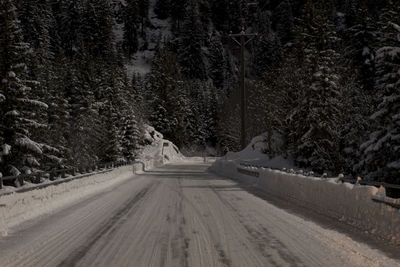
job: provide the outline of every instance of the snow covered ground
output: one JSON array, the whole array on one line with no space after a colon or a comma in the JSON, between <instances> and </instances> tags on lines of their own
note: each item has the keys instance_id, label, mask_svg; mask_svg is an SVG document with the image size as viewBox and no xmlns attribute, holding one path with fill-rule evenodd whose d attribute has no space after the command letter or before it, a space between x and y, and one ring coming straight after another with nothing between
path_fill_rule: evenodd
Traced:
<instances>
[{"instance_id":1,"label":"snow covered ground","mask_svg":"<svg viewBox=\"0 0 400 267\"><path fill-rule=\"evenodd\" d=\"M8 234L8 229L23 222L43 215L79 201L114 185L125 181L131 178L133 174L132 170L132 166L126 166L114 170L111 172L95 175L81 179L75 180L57 185L21 193L14 193L0 197L0 232L3 236Z\"/></svg>"},{"instance_id":2,"label":"snow covered ground","mask_svg":"<svg viewBox=\"0 0 400 267\"><path fill-rule=\"evenodd\" d=\"M345 266L386 266L395 267L400 264L398 250L391 251L369 246L342 232L337 231L334 227L321 225L281 208L255 196L233 181L206 172L209 165L201 163L180 162L163 166L128 179L76 204L35 221L12 229L9 236L0 238L0 263L9 266L187 266Z\"/></svg>"},{"instance_id":3,"label":"snow covered ground","mask_svg":"<svg viewBox=\"0 0 400 267\"><path fill-rule=\"evenodd\" d=\"M267 139L267 134L263 134L253 138L249 145L245 149L241 151L236 153L228 152L225 159L234 160L239 160L250 164L264 166L269 168L280 169L286 168L287 169L294 168L294 162L290 157L286 158L280 155L275 157L269 157L264 151L274 150L275 151L279 150L280 141L278 137L274 137L273 144L274 147L268 147L266 139Z\"/></svg>"}]
</instances>

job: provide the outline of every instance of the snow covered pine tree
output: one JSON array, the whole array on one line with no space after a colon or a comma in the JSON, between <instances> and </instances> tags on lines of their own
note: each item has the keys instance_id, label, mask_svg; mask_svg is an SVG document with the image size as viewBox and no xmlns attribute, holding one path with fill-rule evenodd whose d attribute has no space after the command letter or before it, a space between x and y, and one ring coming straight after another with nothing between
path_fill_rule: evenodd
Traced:
<instances>
[{"instance_id":1,"label":"snow covered pine tree","mask_svg":"<svg viewBox=\"0 0 400 267\"><path fill-rule=\"evenodd\" d=\"M30 173L32 169L40 166L39 160L43 155L43 148L46 144L38 143L31 139L31 130L34 128L43 128L47 126L35 120L40 112L44 112L48 107L46 104L33 98L31 99L33 87L38 85L37 81L28 80L28 69L26 63L29 52L29 45L23 42L22 33L16 16L15 7L12 0L0 0L0 7L0 99L1 103L0 110L0 140L2 144L0 171L8 175L18 175L22 172L26 173Z\"/></svg>"}]
</instances>

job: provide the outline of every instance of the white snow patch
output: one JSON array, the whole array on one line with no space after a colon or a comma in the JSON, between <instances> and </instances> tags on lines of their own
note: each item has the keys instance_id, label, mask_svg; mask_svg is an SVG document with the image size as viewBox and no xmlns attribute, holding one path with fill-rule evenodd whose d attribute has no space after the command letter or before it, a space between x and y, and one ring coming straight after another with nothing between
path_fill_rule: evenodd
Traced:
<instances>
[{"instance_id":1,"label":"white snow patch","mask_svg":"<svg viewBox=\"0 0 400 267\"><path fill-rule=\"evenodd\" d=\"M103 173L80 179L74 180L69 182L31 191L0 196L0 233L7 236L8 229L23 222L49 213L68 205L72 204L97 193L107 188L127 180L133 177L132 166L125 166L107 173Z\"/></svg>"},{"instance_id":2,"label":"white snow patch","mask_svg":"<svg viewBox=\"0 0 400 267\"><path fill-rule=\"evenodd\" d=\"M11 116L16 117L20 115L20 114L17 110L13 110L8 112L4 115L7 116Z\"/></svg>"},{"instance_id":3,"label":"white snow patch","mask_svg":"<svg viewBox=\"0 0 400 267\"><path fill-rule=\"evenodd\" d=\"M243 150L239 152L235 153L230 152L224 157L227 159L236 159L242 162L276 169L288 168L294 168L294 161L290 157L286 158L284 156L280 155L270 157L270 156L265 153L278 154L282 144L282 140L278 134L274 134L271 138L271 145L268 145L268 135L269 134L265 133L261 135L254 137L249 145Z\"/></svg>"},{"instance_id":4,"label":"white snow patch","mask_svg":"<svg viewBox=\"0 0 400 267\"><path fill-rule=\"evenodd\" d=\"M7 144L3 144L2 147L2 155L9 155L9 154L11 150L11 146Z\"/></svg>"},{"instance_id":5,"label":"white snow patch","mask_svg":"<svg viewBox=\"0 0 400 267\"><path fill-rule=\"evenodd\" d=\"M377 59L380 60L381 60L387 56L391 58L392 60L396 58L396 57L400 55L400 47L385 46L377 50Z\"/></svg>"},{"instance_id":6,"label":"white snow patch","mask_svg":"<svg viewBox=\"0 0 400 267\"><path fill-rule=\"evenodd\" d=\"M19 176L21 173L15 166L11 166L10 173L14 176Z\"/></svg>"},{"instance_id":7,"label":"white snow patch","mask_svg":"<svg viewBox=\"0 0 400 267\"><path fill-rule=\"evenodd\" d=\"M392 22L390 23L394 28L394 29L398 31L400 34L400 26L397 24Z\"/></svg>"},{"instance_id":8,"label":"white snow patch","mask_svg":"<svg viewBox=\"0 0 400 267\"><path fill-rule=\"evenodd\" d=\"M38 108L48 109L48 105L41 101L29 99L21 98L19 99L18 100L18 101L29 104L35 106L40 107Z\"/></svg>"},{"instance_id":9,"label":"white snow patch","mask_svg":"<svg viewBox=\"0 0 400 267\"><path fill-rule=\"evenodd\" d=\"M38 154L42 154L41 145L33 141L27 137L16 138L16 144L21 147L24 148L25 148L33 152Z\"/></svg>"}]
</instances>

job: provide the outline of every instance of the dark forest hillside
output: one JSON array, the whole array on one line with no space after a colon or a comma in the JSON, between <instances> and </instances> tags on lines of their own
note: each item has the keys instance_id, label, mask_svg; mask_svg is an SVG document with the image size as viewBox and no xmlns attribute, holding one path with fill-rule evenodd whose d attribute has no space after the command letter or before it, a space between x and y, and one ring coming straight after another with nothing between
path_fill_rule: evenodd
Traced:
<instances>
[{"instance_id":1,"label":"dark forest hillside","mask_svg":"<svg viewBox=\"0 0 400 267\"><path fill-rule=\"evenodd\" d=\"M261 1L232 0L0 0L0 153L0 172L6 175L59 166L75 166L114 161L126 161L134 158L136 149L143 144L142 125L148 122L179 146L201 149L207 145L222 151L239 149L240 132L238 79L239 75L239 49L229 36L229 32L238 33L243 28L248 33L259 33L246 47L247 127L248 138L268 132L269 155L291 157L299 167L319 172L345 173L351 175L362 175L372 179L400 184L400 1L329 0L321 1L303 0ZM147 74L136 74L134 62L140 53L151 53L151 69ZM279 148L270 144L276 138L283 142ZM166 24L168 35L158 28Z\"/></svg>"}]
</instances>

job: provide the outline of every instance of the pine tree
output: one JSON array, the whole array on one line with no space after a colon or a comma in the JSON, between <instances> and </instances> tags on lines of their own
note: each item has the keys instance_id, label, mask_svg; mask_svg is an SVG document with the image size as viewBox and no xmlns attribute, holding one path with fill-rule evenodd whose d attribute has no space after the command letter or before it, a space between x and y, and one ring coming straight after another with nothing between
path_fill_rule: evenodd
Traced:
<instances>
[{"instance_id":1,"label":"pine tree","mask_svg":"<svg viewBox=\"0 0 400 267\"><path fill-rule=\"evenodd\" d=\"M144 34L144 29L145 25L148 20L149 7L150 5L149 0L139 0L138 3L138 12L140 17L141 31L141 33L142 37L145 33Z\"/></svg>"},{"instance_id":2,"label":"pine tree","mask_svg":"<svg viewBox=\"0 0 400 267\"><path fill-rule=\"evenodd\" d=\"M124 130L121 143L122 147L122 151L124 158L128 161L133 161L135 158L137 149L139 148L139 141L141 137L141 131L140 133L138 122L133 114L130 114L125 117L124 124Z\"/></svg>"},{"instance_id":3,"label":"pine tree","mask_svg":"<svg viewBox=\"0 0 400 267\"><path fill-rule=\"evenodd\" d=\"M190 110L193 115L192 121L188 125L192 127L191 136L194 143L202 146L208 144L215 145L216 141L215 139L216 133L217 109L217 104L216 89L211 82L193 81L188 83L191 93L188 97L192 100L190 106L191 106Z\"/></svg>"},{"instance_id":4,"label":"pine tree","mask_svg":"<svg viewBox=\"0 0 400 267\"><path fill-rule=\"evenodd\" d=\"M21 171L30 172L32 168L36 168L40 166L40 159L43 155L43 147L46 146L31 139L31 130L37 128L44 128L48 126L36 121L37 114L40 114L49 107L43 102L31 98L32 94L33 86L38 86L37 82L28 79L28 68L26 64L27 58L30 52L28 44L23 42L20 26L15 13L15 7L11 0L1 0L0 5L0 78L1 82L0 91L0 99L2 99L2 104L0 108L0 133L3 150L1 164L1 172L7 174L18 175Z\"/></svg>"},{"instance_id":5,"label":"pine tree","mask_svg":"<svg viewBox=\"0 0 400 267\"><path fill-rule=\"evenodd\" d=\"M119 137L119 132L118 127L116 123L120 118L117 117L117 114L113 108L109 108L108 115L104 124L105 128L105 135L102 144L102 148L100 154L100 161L106 163L113 162L113 163L121 161L122 155L122 151L120 142Z\"/></svg>"},{"instance_id":6,"label":"pine tree","mask_svg":"<svg viewBox=\"0 0 400 267\"><path fill-rule=\"evenodd\" d=\"M276 68L278 67L281 60L282 49L281 38L279 34L272 29L271 15L267 12L260 14L260 18L256 26L258 31L258 36L256 40L255 39L256 44L254 50L253 68L258 77L262 77L264 73L267 69Z\"/></svg>"},{"instance_id":7,"label":"pine tree","mask_svg":"<svg viewBox=\"0 0 400 267\"><path fill-rule=\"evenodd\" d=\"M189 111L188 107L187 98L180 81L180 77L176 60L176 56L165 42L164 46L159 48L153 64L150 79L151 92L153 93L151 105L153 111L150 117L150 121L157 130L163 133L165 137L174 142L179 146L183 144L186 139L187 133L185 129L187 121L187 112Z\"/></svg>"},{"instance_id":8,"label":"pine tree","mask_svg":"<svg viewBox=\"0 0 400 267\"><path fill-rule=\"evenodd\" d=\"M222 43L220 34L217 32L215 32L211 41L210 48L209 64L209 68L208 72L210 76L214 83L215 87L220 88L224 88L225 84L225 80L227 75L227 64L225 51Z\"/></svg>"},{"instance_id":9,"label":"pine tree","mask_svg":"<svg viewBox=\"0 0 400 267\"><path fill-rule=\"evenodd\" d=\"M56 19L58 26L58 30L59 40L58 46L62 47L66 56L71 57L75 56L82 52L83 38L81 28L81 23L83 20L83 13L84 8L81 1L77 0L61 0L57 8L59 9L57 14Z\"/></svg>"},{"instance_id":10,"label":"pine tree","mask_svg":"<svg viewBox=\"0 0 400 267\"><path fill-rule=\"evenodd\" d=\"M86 0L80 25L80 29L85 52L94 57L102 57L106 59L114 57L112 56L114 46L113 39L113 20L111 7L106 0Z\"/></svg>"},{"instance_id":11,"label":"pine tree","mask_svg":"<svg viewBox=\"0 0 400 267\"><path fill-rule=\"evenodd\" d=\"M355 22L356 24L346 30L346 35L348 42L346 50L347 52L347 56L350 60L351 66L358 71L359 78L364 90L372 91L374 86L375 64L375 46L378 36L378 31L376 27L376 23L374 21L369 15L367 9L359 9L360 15Z\"/></svg>"},{"instance_id":12,"label":"pine tree","mask_svg":"<svg viewBox=\"0 0 400 267\"><path fill-rule=\"evenodd\" d=\"M169 17L170 13L170 9L171 5L170 4L170 0L157 0L156 5L155 3L154 11L158 18L161 19L166 19Z\"/></svg>"},{"instance_id":13,"label":"pine tree","mask_svg":"<svg viewBox=\"0 0 400 267\"><path fill-rule=\"evenodd\" d=\"M212 14L212 18L213 22L216 27L216 29L220 31L227 32L231 31L229 23L229 13L228 6L230 1L226 0L221 0L219 1L212 1L212 7L211 5Z\"/></svg>"},{"instance_id":14,"label":"pine tree","mask_svg":"<svg viewBox=\"0 0 400 267\"><path fill-rule=\"evenodd\" d=\"M275 8L272 19L277 33L280 38L280 42L284 44L292 39L292 33L291 33L294 26L294 19L292 9L291 1L289 0L285 0L280 2L278 6Z\"/></svg>"},{"instance_id":15,"label":"pine tree","mask_svg":"<svg viewBox=\"0 0 400 267\"><path fill-rule=\"evenodd\" d=\"M343 75L343 81L339 84L343 89L343 124L341 132L341 154L343 157L343 169L344 173L349 174L355 177L362 172L360 164L362 157L362 153L359 146L364 142L370 131L371 126L368 117L371 110L371 97L369 93L364 90L357 80L356 74L352 73L348 75Z\"/></svg>"},{"instance_id":16,"label":"pine tree","mask_svg":"<svg viewBox=\"0 0 400 267\"><path fill-rule=\"evenodd\" d=\"M182 27L182 35L179 45L179 62L181 67L181 71L183 76L188 79L200 79L205 80L207 76L205 61L205 56L202 50L203 42L205 33L200 19L200 15L196 1L191 0L188 4L184 21Z\"/></svg>"},{"instance_id":17,"label":"pine tree","mask_svg":"<svg viewBox=\"0 0 400 267\"><path fill-rule=\"evenodd\" d=\"M171 6L170 10L170 14L172 19L174 23L174 27L179 31L180 29L181 20L184 18L185 14L185 9L188 0L170 0L170 6Z\"/></svg>"},{"instance_id":18,"label":"pine tree","mask_svg":"<svg viewBox=\"0 0 400 267\"><path fill-rule=\"evenodd\" d=\"M364 154L364 159L363 164L367 175L370 179L381 180L391 183L399 183L400 165L399 155L400 149L400 41L398 36L400 35L400 11L398 5L391 2L380 18L380 23L383 30L380 39L380 47L377 51L376 62L377 76L375 88L377 92L376 96L379 101L375 110L371 117L375 126L375 131L371 133L370 139L361 146Z\"/></svg>"},{"instance_id":19,"label":"pine tree","mask_svg":"<svg viewBox=\"0 0 400 267\"><path fill-rule=\"evenodd\" d=\"M303 38L304 64L303 68L309 73L311 79L309 84L305 84L302 98L299 109L294 117L294 121L296 125L296 133L298 136L296 147L296 162L303 167L311 167L314 171L321 172L331 170L337 170L340 166L340 156L339 152L340 136L339 126L341 121L341 101L342 95L339 85L339 74L336 62L338 54L335 50L335 43L338 41L334 28L322 14L317 10L307 14L304 18Z\"/></svg>"},{"instance_id":20,"label":"pine tree","mask_svg":"<svg viewBox=\"0 0 400 267\"><path fill-rule=\"evenodd\" d=\"M125 10L124 16L124 20L123 47L125 51L129 56L133 55L137 51L139 47L138 32L137 30L139 21L139 9L137 0L129 0L129 1Z\"/></svg>"}]
</instances>

